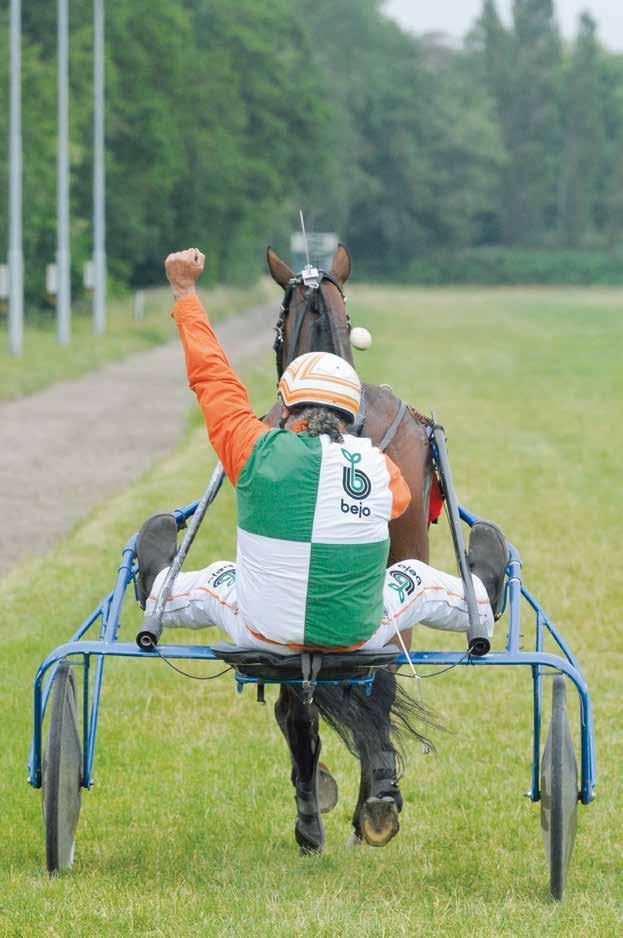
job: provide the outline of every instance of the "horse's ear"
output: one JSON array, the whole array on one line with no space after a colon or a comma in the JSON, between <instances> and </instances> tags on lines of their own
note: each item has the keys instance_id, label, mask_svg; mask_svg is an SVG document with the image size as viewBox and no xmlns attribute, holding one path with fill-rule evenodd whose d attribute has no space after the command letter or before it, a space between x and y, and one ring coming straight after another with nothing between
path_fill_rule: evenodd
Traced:
<instances>
[{"instance_id":1,"label":"horse's ear","mask_svg":"<svg viewBox=\"0 0 623 938\"><path fill-rule=\"evenodd\" d=\"M285 290L289 281L294 277L294 273L290 267L284 262L269 245L267 248L267 261L270 273L274 281L278 284Z\"/></svg>"},{"instance_id":2,"label":"horse's ear","mask_svg":"<svg viewBox=\"0 0 623 938\"><path fill-rule=\"evenodd\" d=\"M335 254L333 258L330 272L342 285L346 283L351 273L351 257L345 245L339 243Z\"/></svg>"}]
</instances>

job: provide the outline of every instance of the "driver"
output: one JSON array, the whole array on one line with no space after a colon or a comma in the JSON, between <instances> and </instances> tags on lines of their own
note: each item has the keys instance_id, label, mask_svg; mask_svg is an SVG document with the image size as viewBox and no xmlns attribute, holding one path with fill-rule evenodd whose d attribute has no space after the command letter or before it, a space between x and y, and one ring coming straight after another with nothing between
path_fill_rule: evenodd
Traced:
<instances>
[{"instance_id":1,"label":"driver","mask_svg":"<svg viewBox=\"0 0 623 938\"><path fill-rule=\"evenodd\" d=\"M386 568L389 549L388 522L406 511L411 493L396 464L368 440L348 433L360 405L361 383L350 363L330 353L314 352L299 356L285 370L278 387L282 405L280 427L271 429L252 413L246 390L230 366L195 292L195 282L203 270L205 256L195 248L168 255L164 266L176 300L173 313L184 349L189 382L203 413L210 441L237 493L237 562L217 561L202 570L178 573L164 610L163 626L188 628L221 627L236 645L284 654L302 650L378 650L418 623L437 629L467 631L468 617L462 580L412 558ZM508 546L496 525L482 521L472 527L468 554L481 620L490 635L501 610ZM142 527L137 542L139 601L147 614L152 613L162 582L177 550L177 524L173 514L155 514Z\"/></svg>"}]
</instances>

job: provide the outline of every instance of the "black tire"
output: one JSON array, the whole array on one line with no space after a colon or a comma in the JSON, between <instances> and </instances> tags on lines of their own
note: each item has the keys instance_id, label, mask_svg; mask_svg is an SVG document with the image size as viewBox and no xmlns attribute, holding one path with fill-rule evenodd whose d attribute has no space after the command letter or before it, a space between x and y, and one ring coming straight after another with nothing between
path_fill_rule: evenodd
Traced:
<instances>
[{"instance_id":1,"label":"black tire","mask_svg":"<svg viewBox=\"0 0 623 938\"><path fill-rule=\"evenodd\" d=\"M550 893L555 900L562 900L566 878L576 835L578 802L578 770L574 747L566 712L565 691L565 679L561 674L553 678L552 715L541 767L541 824L543 840L550 869Z\"/></svg>"},{"instance_id":2,"label":"black tire","mask_svg":"<svg viewBox=\"0 0 623 938\"><path fill-rule=\"evenodd\" d=\"M49 872L55 872L72 866L74 855L75 837L81 806L82 754L78 716L76 684L72 667L66 662L59 664L54 680L48 736L43 760L42 789L43 812L46 842L46 863Z\"/></svg>"}]
</instances>

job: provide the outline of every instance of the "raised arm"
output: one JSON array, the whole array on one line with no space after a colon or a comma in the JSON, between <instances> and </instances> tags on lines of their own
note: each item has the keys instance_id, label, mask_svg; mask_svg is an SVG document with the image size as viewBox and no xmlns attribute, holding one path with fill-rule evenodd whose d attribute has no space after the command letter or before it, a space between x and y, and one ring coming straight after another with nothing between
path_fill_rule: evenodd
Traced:
<instances>
[{"instance_id":1,"label":"raised arm","mask_svg":"<svg viewBox=\"0 0 623 938\"><path fill-rule=\"evenodd\" d=\"M269 429L252 413L246 389L231 367L226 356L215 335L195 290L195 282L203 270L205 256L195 248L167 256L165 268L176 301L173 313L184 349L189 385L196 395L203 414L211 443L230 480L234 485L257 439Z\"/></svg>"}]
</instances>

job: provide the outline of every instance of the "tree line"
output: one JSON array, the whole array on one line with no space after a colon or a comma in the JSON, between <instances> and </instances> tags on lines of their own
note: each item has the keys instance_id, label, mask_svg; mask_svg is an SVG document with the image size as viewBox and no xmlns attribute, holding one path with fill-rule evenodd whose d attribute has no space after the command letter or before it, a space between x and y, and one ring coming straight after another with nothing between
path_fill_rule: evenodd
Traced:
<instances>
[{"instance_id":1,"label":"tree line","mask_svg":"<svg viewBox=\"0 0 623 938\"><path fill-rule=\"evenodd\" d=\"M158 0L116 0L106 6L106 97L107 247L110 274L119 284L147 284L162 279L162 257L174 246L196 243L206 249L208 277L213 281L240 282L253 279L263 267L263 250L269 240L284 251L301 206L311 229L337 231L351 249L359 277L424 280L618 280L618 250L623 234L623 57L600 46L592 17L582 15L574 43L562 42L552 0L515 0L512 26L503 25L494 0L483 0L481 14L460 49L447 44L441 36L411 36L383 14L381 0L271 0ZM30 301L44 295L44 270L55 254L56 6L43 0L23 4L22 72L24 163L24 243ZM72 264L76 288L91 247L92 179L92 9L91 0L71 0L70 75ZM0 249L7 250L7 186L0 187ZM8 81L0 89L0 139L8 139ZM0 61L8 63L7 10L0 14ZM0 149L0 174L7 180L7 147Z\"/></svg>"}]
</instances>

